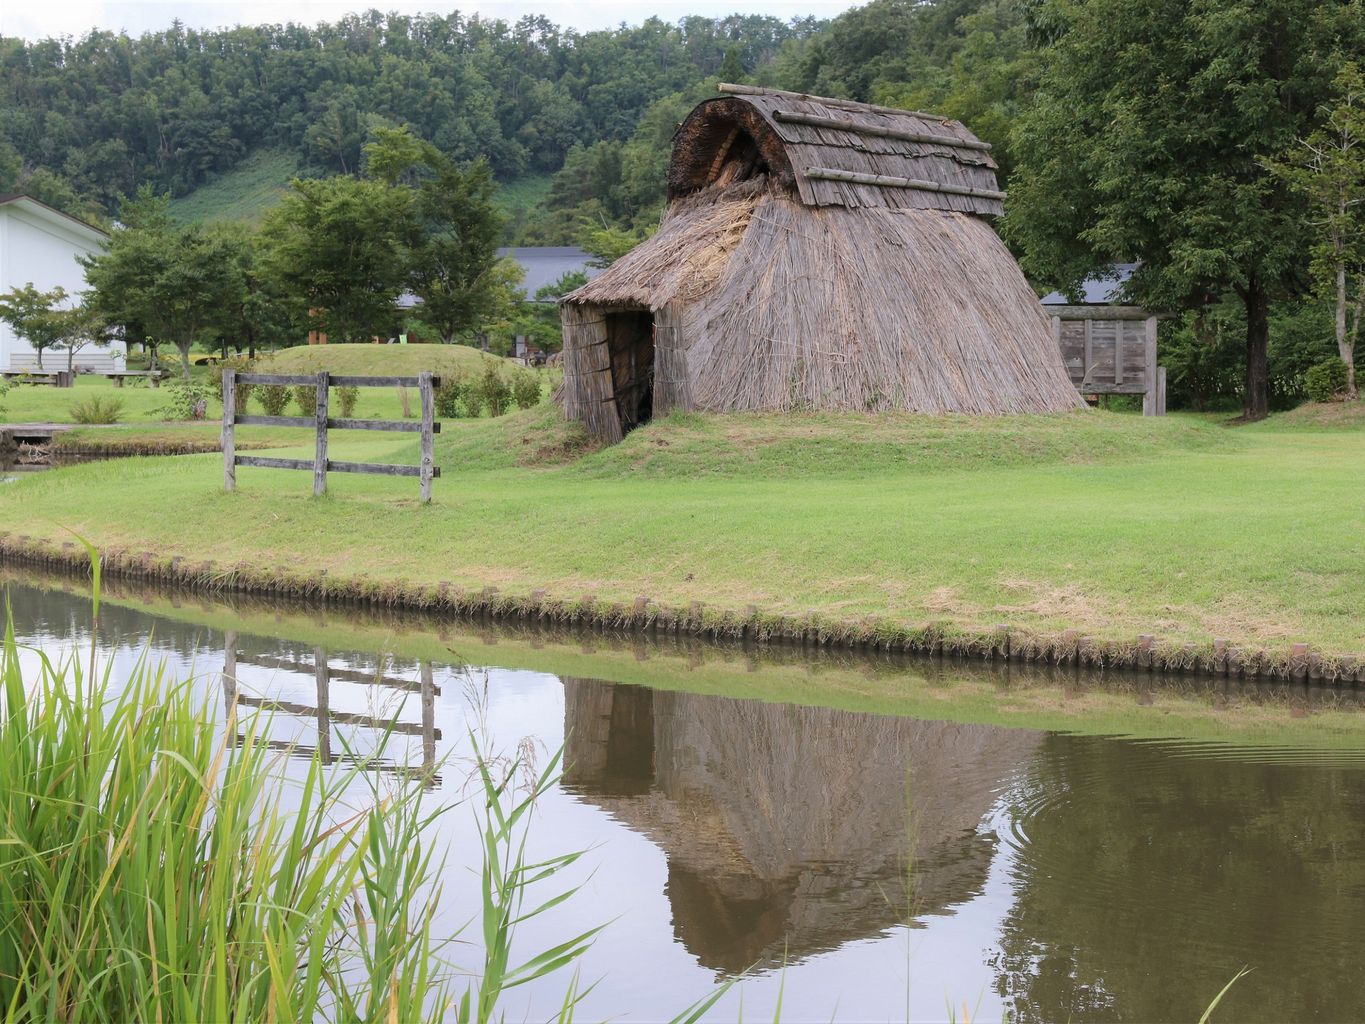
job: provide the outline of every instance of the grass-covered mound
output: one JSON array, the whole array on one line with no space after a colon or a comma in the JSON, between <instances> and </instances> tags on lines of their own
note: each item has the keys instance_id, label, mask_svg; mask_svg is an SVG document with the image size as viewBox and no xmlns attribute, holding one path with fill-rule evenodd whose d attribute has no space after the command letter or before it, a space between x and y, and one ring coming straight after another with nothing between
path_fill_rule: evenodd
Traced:
<instances>
[{"instance_id":1,"label":"grass-covered mound","mask_svg":"<svg viewBox=\"0 0 1365 1024\"><path fill-rule=\"evenodd\" d=\"M467 376L480 373L490 364L505 370L513 366L512 361L463 345L422 345L329 344L312 346L305 345L280 350L258 360L258 372L290 374L326 372L346 375L411 376L429 370L438 374L461 374Z\"/></svg>"}]
</instances>

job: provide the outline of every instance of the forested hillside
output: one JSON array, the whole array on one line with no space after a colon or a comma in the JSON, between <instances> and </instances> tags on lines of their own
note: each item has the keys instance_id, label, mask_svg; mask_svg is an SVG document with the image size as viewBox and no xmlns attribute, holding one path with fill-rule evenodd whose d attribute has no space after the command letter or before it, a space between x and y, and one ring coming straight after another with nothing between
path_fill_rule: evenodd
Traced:
<instances>
[{"instance_id":1,"label":"forested hillside","mask_svg":"<svg viewBox=\"0 0 1365 1024\"><path fill-rule=\"evenodd\" d=\"M722 77L938 108L972 119L973 128L1001 143L1017 83L1015 58L1024 46L1023 9L1012 0L876 0L831 22L739 15L716 20L694 17L672 25L654 19L606 31L580 33L532 16L512 24L456 14L407 16L370 11L316 27L267 25L198 32L179 25L135 38L98 31L76 40L0 40L0 191L19 188L90 216L113 214L119 200L145 182L179 197L226 179L221 200L183 207L188 212L223 209L230 217L258 208L247 192L270 192L261 170L318 175L355 172L375 127L405 125L460 162L483 155L509 190L509 238L546 243L576 242L584 223L641 230L658 216L669 137L686 110ZM544 203L536 203L546 176L563 168Z\"/></svg>"},{"instance_id":2,"label":"forested hillside","mask_svg":"<svg viewBox=\"0 0 1365 1024\"><path fill-rule=\"evenodd\" d=\"M317 27L265 25L200 32L178 25L136 38L96 31L79 40L2 41L0 53L0 188L28 178L28 191L69 192L105 210L144 181L181 196L237 165L258 147L287 148L313 173L353 172L374 124L406 125L459 161L485 156L501 180L560 168L571 145L630 136L650 102L718 74L727 56L749 70L771 62L786 41L798 40L819 28L814 21L739 16L715 21L693 17L676 26L650 19L638 26L581 34L529 16L514 25L456 14L409 17L370 11Z\"/></svg>"}]
</instances>

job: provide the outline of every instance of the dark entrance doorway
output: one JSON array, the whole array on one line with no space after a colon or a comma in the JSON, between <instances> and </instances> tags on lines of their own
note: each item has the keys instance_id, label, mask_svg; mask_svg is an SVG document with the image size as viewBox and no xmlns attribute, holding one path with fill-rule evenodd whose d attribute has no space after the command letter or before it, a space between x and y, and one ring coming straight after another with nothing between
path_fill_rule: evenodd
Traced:
<instances>
[{"instance_id":1,"label":"dark entrance doorway","mask_svg":"<svg viewBox=\"0 0 1365 1024\"><path fill-rule=\"evenodd\" d=\"M605 318L614 394L623 434L650 420L653 412L654 357L654 323L652 314L646 309L607 311Z\"/></svg>"}]
</instances>

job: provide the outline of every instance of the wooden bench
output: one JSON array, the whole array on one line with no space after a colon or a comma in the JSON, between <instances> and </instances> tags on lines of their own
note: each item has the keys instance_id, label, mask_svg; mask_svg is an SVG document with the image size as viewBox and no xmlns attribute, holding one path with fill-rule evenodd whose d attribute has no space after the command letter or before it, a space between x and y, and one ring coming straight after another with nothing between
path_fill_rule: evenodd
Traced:
<instances>
[{"instance_id":1,"label":"wooden bench","mask_svg":"<svg viewBox=\"0 0 1365 1024\"><path fill-rule=\"evenodd\" d=\"M74 387L74 373L67 371L43 371L39 372L18 370L0 371L0 377L7 382L15 382L23 384L45 385L62 388Z\"/></svg>"},{"instance_id":2,"label":"wooden bench","mask_svg":"<svg viewBox=\"0 0 1365 1024\"><path fill-rule=\"evenodd\" d=\"M132 378L146 379L152 388L158 388L160 380L164 374L159 371L113 371L100 374L102 376L113 381L116 388L122 388L125 379Z\"/></svg>"}]
</instances>

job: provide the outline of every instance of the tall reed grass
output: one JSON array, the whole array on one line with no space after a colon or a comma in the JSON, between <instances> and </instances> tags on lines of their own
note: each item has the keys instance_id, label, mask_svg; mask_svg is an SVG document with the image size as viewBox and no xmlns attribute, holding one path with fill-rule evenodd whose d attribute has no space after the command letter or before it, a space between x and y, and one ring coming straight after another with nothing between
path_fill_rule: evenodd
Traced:
<instances>
[{"instance_id":1,"label":"tall reed grass","mask_svg":"<svg viewBox=\"0 0 1365 1024\"><path fill-rule=\"evenodd\" d=\"M57 1020L229 1021L440 1020L452 1001L431 928L436 903L431 856L421 839L434 814L423 807L421 784L401 785L349 811L342 795L364 776L358 768L327 772L316 759L290 783L253 722L247 722L241 744L227 745L238 726L231 714L223 736L190 684L174 682L144 661L116 689L108 669L96 676L74 659L57 664L39 652L37 671L26 678L12 631L7 629L0 660L0 1009L6 1021Z\"/></svg>"},{"instance_id":2,"label":"tall reed grass","mask_svg":"<svg viewBox=\"0 0 1365 1024\"><path fill-rule=\"evenodd\" d=\"M487 1022L499 1019L504 992L574 965L601 931L593 927L538 953L513 955L517 926L563 905L578 889L559 887L557 878L581 853L527 859L531 808L558 779L562 750L532 775L529 758L488 758L472 735L475 816L482 847L481 965L462 986L444 950L457 936L435 934L442 868L436 826L450 807L429 808L425 771L381 785L361 757L346 765L290 760L269 745L265 715L238 720L234 704L223 728L208 698L144 659L119 680L98 657L100 562L91 550L93 590L91 640L87 660L20 649L9 623L0 648L0 1021L206 1021ZM727 982L675 1017L676 1024L694 1024L730 988ZM570 1022L583 995L576 972L567 986L557 1019Z\"/></svg>"}]
</instances>

